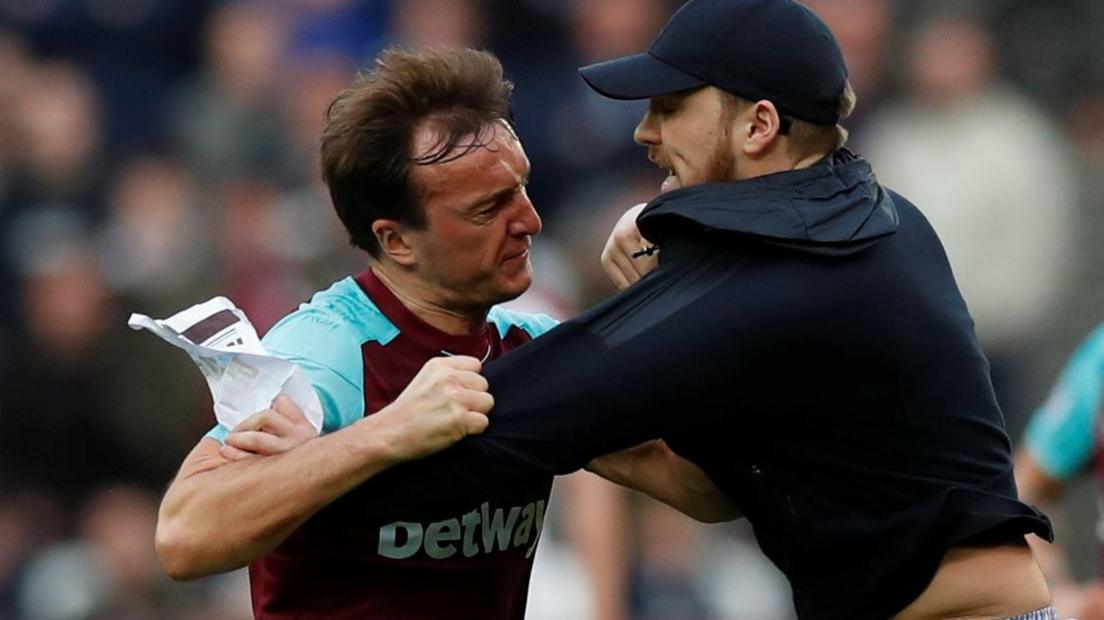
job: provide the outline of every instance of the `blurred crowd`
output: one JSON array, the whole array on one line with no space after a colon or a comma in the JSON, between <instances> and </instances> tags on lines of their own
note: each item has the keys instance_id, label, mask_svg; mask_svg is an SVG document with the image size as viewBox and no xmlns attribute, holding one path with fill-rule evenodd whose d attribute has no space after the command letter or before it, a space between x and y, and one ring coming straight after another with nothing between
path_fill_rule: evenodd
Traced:
<instances>
[{"instance_id":1,"label":"blurred crowd","mask_svg":"<svg viewBox=\"0 0 1104 620\"><path fill-rule=\"evenodd\" d=\"M618 214L655 194L663 177L630 138L645 104L608 101L592 93L576 75L576 66L644 49L678 3L673 0L0 0L0 421L0 620L180 619L235 620L251 616L242 572L186 584L168 582L152 552L158 497L187 451L213 423L205 382L186 356L124 325L130 311L161 317L215 295L226 295L247 312L261 333L315 291L365 266L367 258L350 248L317 174L317 141L326 105L376 53L387 46L460 45L490 49L500 56L513 83L516 126L534 167L530 193L546 229L533 247L537 287L517 303L566 317L613 292L597 264L600 248ZM806 0L829 23L843 45L859 100L849 146L870 158L882 181L917 202L941 235L993 369L994 382L1014 441L1072 345L1104 316L1104 7L1099 1ZM630 539L624 617L645 620L791 618L786 586L760 556L745 524L700 527L652 502L627 495L626 536ZM587 618L592 586L582 579L561 518L541 544L531 597L531 618ZM1070 528L1065 543L1089 567L1095 543L1091 527Z\"/></svg>"}]
</instances>

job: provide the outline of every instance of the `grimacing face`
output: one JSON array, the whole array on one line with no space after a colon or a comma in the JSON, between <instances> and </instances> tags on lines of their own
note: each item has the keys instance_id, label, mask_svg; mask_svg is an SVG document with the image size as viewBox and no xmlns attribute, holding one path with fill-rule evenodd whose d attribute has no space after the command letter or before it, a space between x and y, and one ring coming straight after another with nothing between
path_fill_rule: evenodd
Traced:
<instances>
[{"instance_id":1,"label":"grimacing face","mask_svg":"<svg viewBox=\"0 0 1104 620\"><path fill-rule=\"evenodd\" d=\"M498 122L481 137L486 144L450 161L414 167L411 172L411 183L419 192L427 223L422 230L407 230L407 237L416 257L415 269L419 277L440 297L439 302L446 307L480 309L517 297L527 290L533 280L529 253L532 237L541 232L542 222L526 192L531 166L518 138L505 122ZM437 137L432 130L422 127L415 135L415 153L420 154L433 147Z\"/></svg>"},{"instance_id":2,"label":"grimacing face","mask_svg":"<svg viewBox=\"0 0 1104 620\"><path fill-rule=\"evenodd\" d=\"M737 164L734 145L731 134L733 117L731 112L725 105L723 93L714 87L708 86L693 91L664 95L651 98L649 107L634 133L635 142L649 148L649 160L669 172L660 189L660 193L699 184L735 180Z\"/></svg>"}]
</instances>

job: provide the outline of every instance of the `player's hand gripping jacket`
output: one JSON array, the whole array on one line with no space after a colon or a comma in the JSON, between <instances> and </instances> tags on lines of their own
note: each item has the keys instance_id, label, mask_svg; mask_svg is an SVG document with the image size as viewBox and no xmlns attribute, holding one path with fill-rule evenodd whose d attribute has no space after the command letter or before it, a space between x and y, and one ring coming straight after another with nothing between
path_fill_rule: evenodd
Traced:
<instances>
[{"instance_id":1,"label":"player's hand gripping jacket","mask_svg":"<svg viewBox=\"0 0 1104 620\"><path fill-rule=\"evenodd\" d=\"M658 437L698 464L740 506L754 528L761 547L790 580L801 618L883 619L900 610L923 591L947 549L964 541L1015 539L1028 532L1052 538L1047 517L1016 499L1008 439L970 318L936 234L914 205L878 184L868 163L843 149L815 166L734 183L693 186L661 195L642 212L638 224L644 236L662 247L660 267L638 284L486 368L496 402L488 431L457 446L492 457L504 471L561 473L577 469L596 456Z\"/></svg>"}]
</instances>

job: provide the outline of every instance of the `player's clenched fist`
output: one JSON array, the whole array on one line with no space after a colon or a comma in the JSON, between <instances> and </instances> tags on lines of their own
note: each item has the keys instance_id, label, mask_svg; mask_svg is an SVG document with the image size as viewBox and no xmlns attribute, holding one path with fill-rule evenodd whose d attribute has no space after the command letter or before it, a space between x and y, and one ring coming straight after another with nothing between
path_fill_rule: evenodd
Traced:
<instances>
[{"instance_id":1,"label":"player's clenched fist","mask_svg":"<svg viewBox=\"0 0 1104 620\"><path fill-rule=\"evenodd\" d=\"M488 391L488 381L480 374L481 362L476 358L464 356L454 356L430 359L394 402L373 416L383 428L395 456L402 460L419 458L446 448L467 435L481 433L488 425L487 415L493 406L493 398Z\"/></svg>"}]
</instances>

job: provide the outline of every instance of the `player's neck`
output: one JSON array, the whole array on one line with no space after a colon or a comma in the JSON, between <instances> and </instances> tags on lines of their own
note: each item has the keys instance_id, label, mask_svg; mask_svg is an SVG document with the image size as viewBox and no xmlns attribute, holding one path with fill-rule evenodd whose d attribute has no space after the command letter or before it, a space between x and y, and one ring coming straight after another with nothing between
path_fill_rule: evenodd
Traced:
<instances>
[{"instance_id":1,"label":"player's neck","mask_svg":"<svg viewBox=\"0 0 1104 620\"><path fill-rule=\"evenodd\" d=\"M459 308L449 304L438 291L420 279L398 270L390 269L376 262L371 268L376 276L408 310L423 321L437 329L452 335L466 335L480 333L484 328L489 308Z\"/></svg>"}]
</instances>

